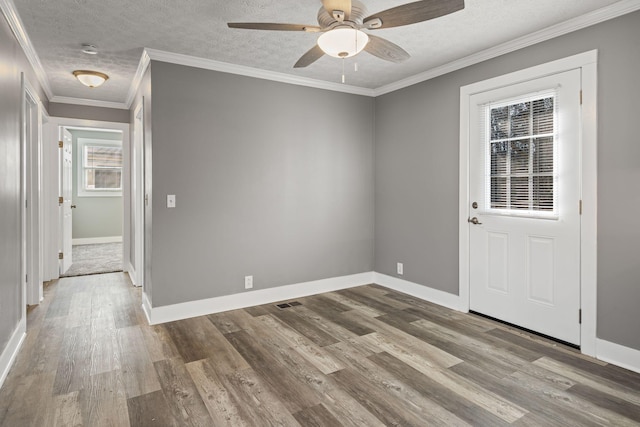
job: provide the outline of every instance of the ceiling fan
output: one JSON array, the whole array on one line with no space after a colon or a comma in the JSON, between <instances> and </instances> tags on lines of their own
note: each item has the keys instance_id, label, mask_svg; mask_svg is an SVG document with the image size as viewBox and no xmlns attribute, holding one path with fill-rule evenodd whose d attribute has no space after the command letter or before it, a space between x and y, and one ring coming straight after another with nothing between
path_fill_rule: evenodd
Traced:
<instances>
[{"instance_id":1,"label":"ceiling fan","mask_svg":"<svg viewBox=\"0 0 640 427\"><path fill-rule=\"evenodd\" d=\"M464 9L464 0L422 0L394 7L368 16L365 5L357 0L322 0L322 5L317 14L318 25L305 25L278 23L228 23L229 28L287 31L298 31L322 33L318 39L317 44L303 55L295 64L294 68L306 67L321 58L324 54L343 59L356 55L363 50L381 59L398 63L406 60L411 56L399 46L383 38L368 34L361 30L375 30L403 26L436 18Z\"/></svg>"}]
</instances>

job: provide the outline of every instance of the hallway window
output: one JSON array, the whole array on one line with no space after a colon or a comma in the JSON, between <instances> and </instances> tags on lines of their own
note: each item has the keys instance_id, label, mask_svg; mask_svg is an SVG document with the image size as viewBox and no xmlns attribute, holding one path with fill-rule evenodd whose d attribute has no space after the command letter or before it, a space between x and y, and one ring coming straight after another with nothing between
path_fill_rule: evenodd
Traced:
<instances>
[{"instance_id":1,"label":"hallway window","mask_svg":"<svg viewBox=\"0 0 640 427\"><path fill-rule=\"evenodd\" d=\"M123 160L122 145L113 144L111 141L89 140L78 139L78 145L80 165L79 188L79 195L91 196L94 195L121 195L122 187L122 176Z\"/></svg>"}]
</instances>

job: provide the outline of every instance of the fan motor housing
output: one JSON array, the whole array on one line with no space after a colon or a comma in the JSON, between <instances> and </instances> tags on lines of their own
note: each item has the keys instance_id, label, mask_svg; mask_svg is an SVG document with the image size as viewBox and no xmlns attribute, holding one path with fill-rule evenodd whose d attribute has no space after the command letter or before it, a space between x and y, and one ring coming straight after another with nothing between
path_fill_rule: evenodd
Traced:
<instances>
[{"instance_id":1,"label":"fan motor housing","mask_svg":"<svg viewBox=\"0 0 640 427\"><path fill-rule=\"evenodd\" d=\"M368 12L364 4L356 0L352 0L351 12L348 20L342 21L346 24L351 22L357 25L362 25L363 19L368 16ZM334 24L341 22L326 10L324 7L320 7L317 17L317 20L320 27L325 28L329 27ZM344 15L344 11L332 11L335 12L342 12Z\"/></svg>"}]
</instances>

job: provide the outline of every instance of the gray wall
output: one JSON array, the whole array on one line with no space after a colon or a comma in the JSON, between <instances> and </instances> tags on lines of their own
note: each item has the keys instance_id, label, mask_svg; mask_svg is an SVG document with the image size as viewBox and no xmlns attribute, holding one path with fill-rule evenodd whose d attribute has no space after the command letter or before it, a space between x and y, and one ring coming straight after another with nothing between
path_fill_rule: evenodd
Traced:
<instances>
[{"instance_id":1,"label":"gray wall","mask_svg":"<svg viewBox=\"0 0 640 427\"><path fill-rule=\"evenodd\" d=\"M153 304L157 306L244 292L244 275L254 275L254 290L369 271L373 268L373 99L152 61L151 76L153 92L153 229L152 234ZM165 206L167 193L177 195L177 208L168 210Z\"/></svg>"},{"instance_id":2,"label":"gray wall","mask_svg":"<svg viewBox=\"0 0 640 427\"><path fill-rule=\"evenodd\" d=\"M123 199L122 195L115 197L78 197L78 169L82 167L78 159L78 138L102 139L122 142L122 133L79 130L70 130L73 140L73 189L72 202L78 207L73 210L72 235L73 239L84 238L89 238L122 236L123 222Z\"/></svg>"},{"instance_id":3,"label":"gray wall","mask_svg":"<svg viewBox=\"0 0 640 427\"><path fill-rule=\"evenodd\" d=\"M640 293L639 278L640 230L633 215L640 210L640 193L636 190L640 179L640 145L634 118L640 91L638 80L640 73L640 11L475 65L381 97L376 99L375 178L375 271L395 276L395 262L405 262L405 279L458 295L458 215L459 94L461 86L593 49L599 49L598 82L598 310L597 334L599 338L640 350Z\"/></svg>"},{"instance_id":4,"label":"gray wall","mask_svg":"<svg viewBox=\"0 0 640 427\"><path fill-rule=\"evenodd\" d=\"M9 340L15 331L21 319L23 307L20 266L20 244L21 240L20 229L20 126L21 116L20 112L22 95L21 84L21 72L25 72L25 76L38 93L46 108L47 101L29 64L3 16L0 15L0 216L0 354L5 350Z\"/></svg>"},{"instance_id":5,"label":"gray wall","mask_svg":"<svg viewBox=\"0 0 640 427\"><path fill-rule=\"evenodd\" d=\"M49 115L56 117L72 118L79 119L105 121L112 122L129 123L130 115L129 110L123 109L108 108L61 103L57 103L51 102L49 105Z\"/></svg>"}]
</instances>

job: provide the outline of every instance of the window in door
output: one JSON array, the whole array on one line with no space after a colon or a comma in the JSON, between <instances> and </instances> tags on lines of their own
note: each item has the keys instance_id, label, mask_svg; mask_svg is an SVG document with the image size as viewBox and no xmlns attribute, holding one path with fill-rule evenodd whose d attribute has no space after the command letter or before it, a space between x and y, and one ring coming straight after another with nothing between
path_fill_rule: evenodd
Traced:
<instances>
[{"instance_id":1,"label":"window in door","mask_svg":"<svg viewBox=\"0 0 640 427\"><path fill-rule=\"evenodd\" d=\"M505 102L484 105L486 156L486 206L489 213L523 216L557 217L557 186L556 149L557 142L555 121L556 95L552 92L540 94L536 94Z\"/></svg>"},{"instance_id":2,"label":"window in door","mask_svg":"<svg viewBox=\"0 0 640 427\"><path fill-rule=\"evenodd\" d=\"M121 196L122 192L122 178L123 160L122 145L113 143L114 141L82 139L78 138L78 157L79 162L78 181L78 196Z\"/></svg>"}]
</instances>

